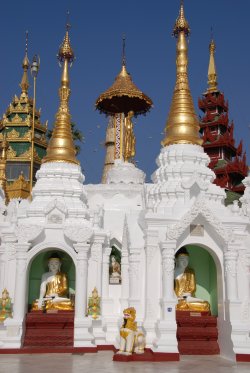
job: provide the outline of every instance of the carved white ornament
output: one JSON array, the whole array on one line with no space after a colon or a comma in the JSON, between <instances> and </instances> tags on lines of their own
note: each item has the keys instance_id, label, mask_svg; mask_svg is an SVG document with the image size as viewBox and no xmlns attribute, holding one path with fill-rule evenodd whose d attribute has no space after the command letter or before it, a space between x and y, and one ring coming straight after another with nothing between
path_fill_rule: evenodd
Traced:
<instances>
[{"instance_id":1,"label":"carved white ornament","mask_svg":"<svg viewBox=\"0 0 250 373\"><path fill-rule=\"evenodd\" d=\"M89 227L84 227L81 225L76 225L74 226L66 226L64 230L64 233L71 241L76 242L84 242L89 241L93 232L92 231Z\"/></svg>"},{"instance_id":2,"label":"carved white ornament","mask_svg":"<svg viewBox=\"0 0 250 373\"><path fill-rule=\"evenodd\" d=\"M31 225L27 226L23 225L19 225L16 229L16 235L19 243L26 243L32 241L38 237L41 233L43 231L43 227L36 225Z\"/></svg>"},{"instance_id":3,"label":"carved white ornament","mask_svg":"<svg viewBox=\"0 0 250 373\"><path fill-rule=\"evenodd\" d=\"M204 198L201 198L196 201L192 207L182 218L179 222L173 225L167 227L167 237L172 240L177 240L184 232L190 225L200 213L206 220L214 229L223 240L225 243L229 242L232 238L232 234L231 234L225 230L221 222L213 213L209 208Z\"/></svg>"}]
</instances>

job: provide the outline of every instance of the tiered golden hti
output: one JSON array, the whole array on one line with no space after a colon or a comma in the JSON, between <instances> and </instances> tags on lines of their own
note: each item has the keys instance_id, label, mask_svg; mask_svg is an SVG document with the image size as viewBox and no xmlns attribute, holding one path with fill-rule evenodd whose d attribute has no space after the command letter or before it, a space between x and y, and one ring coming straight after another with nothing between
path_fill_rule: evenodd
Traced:
<instances>
[{"instance_id":1,"label":"tiered golden hti","mask_svg":"<svg viewBox=\"0 0 250 373\"><path fill-rule=\"evenodd\" d=\"M103 172L102 182L105 183L107 173L116 159L122 159L126 161L133 162L133 158L135 154L135 144L136 140L134 135L132 117L140 114L144 114L149 111L153 104L150 98L137 88L137 87L133 82L130 74L127 72L125 56L125 42L123 48L122 69L115 79L113 85L98 97L95 104L96 108L101 112L114 118L114 130L113 132L114 138L109 140L108 144L113 141L115 145L114 150L113 159L111 159L110 154L106 163L107 155L105 160L105 164ZM109 136L111 133L109 130ZM108 151L107 144L106 147Z\"/></svg>"},{"instance_id":2,"label":"tiered golden hti","mask_svg":"<svg viewBox=\"0 0 250 373\"><path fill-rule=\"evenodd\" d=\"M173 34L177 39L176 56L176 82L169 115L167 121L165 131L166 135L164 140L162 141L162 145L165 146L172 144L194 144L201 145L202 141L199 136L199 123L195 111L188 81L188 53L187 38L190 32L189 24L185 18L183 3L182 1L179 14L174 27Z\"/></svg>"},{"instance_id":3,"label":"tiered golden hti","mask_svg":"<svg viewBox=\"0 0 250 373\"><path fill-rule=\"evenodd\" d=\"M19 98L15 95L7 110L0 122L0 143L5 135L9 145L6 155L6 171L7 183L6 188L9 199L16 198L27 198L30 194L30 166L33 157L34 166L36 171L40 167L41 161L46 152L47 144L46 136L47 126L40 122L40 110L35 110L35 134L34 138L35 146L33 156L31 149L31 136L33 105L33 99L29 97L28 93L29 85L28 77L29 63L27 52L27 33L26 36L26 42L25 55L22 63L23 73L20 85L21 89L21 94Z\"/></svg>"},{"instance_id":4,"label":"tiered golden hti","mask_svg":"<svg viewBox=\"0 0 250 373\"><path fill-rule=\"evenodd\" d=\"M49 162L67 162L76 164L80 164L76 158L76 153L71 130L71 116L69 110L70 85L69 74L69 67L73 62L75 58L73 50L70 45L69 32L69 28L67 24L66 34L63 42L59 50L58 57L59 60L62 65L62 70L61 85L59 89L59 93L60 103L58 111L55 117L55 122L53 132L47 150L47 155L43 159L42 163Z\"/></svg>"}]
</instances>

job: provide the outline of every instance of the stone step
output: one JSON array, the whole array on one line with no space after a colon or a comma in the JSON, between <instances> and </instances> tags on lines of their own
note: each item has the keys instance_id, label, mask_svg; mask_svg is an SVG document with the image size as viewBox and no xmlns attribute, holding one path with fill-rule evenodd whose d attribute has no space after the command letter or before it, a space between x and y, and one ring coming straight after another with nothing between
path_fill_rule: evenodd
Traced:
<instances>
[{"instance_id":1,"label":"stone step","mask_svg":"<svg viewBox=\"0 0 250 373\"><path fill-rule=\"evenodd\" d=\"M176 320L177 326L182 327L186 327L190 326L197 327L217 327L217 317L211 316L196 317L188 316L181 316L183 317L178 317Z\"/></svg>"},{"instance_id":2,"label":"stone step","mask_svg":"<svg viewBox=\"0 0 250 373\"><path fill-rule=\"evenodd\" d=\"M179 341L178 344L179 353L183 355L215 355L220 353L219 346L217 342L218 341Z\"/></svg>"},{"instance_id":3,"label":"stone step","mask_svg":"<svg viewBox=\"0 0 250 373\"><path fill-rule=\"evenodd\" d=\"M46 329L34 329L29 328L27 329L26 330L26 337L45 337L49 336L53 338L53 336L72 336L73 334L71 329Z\"/></svg>"},{"instance_id":4,"label":"stone step","mask_svg":"<svg viewBox=\"0 0 250 373\"><path fill-rule=\"evenodd\" d=\"M32 312L27 314L26 321L26 329L24 341L23 346L31 348L44 347L56 347L73 347L74 339L74 312L43 313L38 311L39 312Z\"/></svg>"},{"instance_id":5,"label":"stone step","mask_svg":"<svg viewBox=\"0 0 250 373\"><path fill-rule=\"evenodd\" d=\"M191 326L193 327L187 326L189 327L184 326L186 327L178 327L177 330L177 337L178 341L187 340L191 341L194 340L212 340L217 341L218 337L218 331L216 327L197 327Z\"/></svg>"}]
</instances>

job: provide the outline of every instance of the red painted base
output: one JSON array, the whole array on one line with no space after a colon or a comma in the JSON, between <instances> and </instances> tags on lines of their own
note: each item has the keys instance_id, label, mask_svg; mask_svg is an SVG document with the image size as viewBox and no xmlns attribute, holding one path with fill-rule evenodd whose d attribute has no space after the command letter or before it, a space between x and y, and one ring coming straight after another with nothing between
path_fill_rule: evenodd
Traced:
<instances>
[{"instance_id":1,"label":"red painted base","mask_svg":"<svg viewBox=\"0 0 250 373\"><path fill-rule=\"evenodd\" d=\"M113 361L121 362L140 361L154 362L173 361L179 361L179 354L177 353L164 353L154 352L150 349L145 349L144 353L142 354L136 354L128 355L114 354L113 359Z\"/></svg>"},{"instance_id":2,"label":"red painted base","mask_svg":"<svg viewBox=\"0 0 250 373\"><path fill-rule=\"evenodd\" d=\"M239 362L250 362L250 354L236 354L236 361Z\"/></svg>"},{"instance_id":3,"label":"red painted base","mask_svg":"<svg viewBox=\"0 0 250 373\"><path fill-rule=\"evenodd\" d=\"M188 311L177 311L176 314L178 347L180 354L185 355L214 355L220 353L219 346L217 342L218 337L217 322L217 318L211 315L207 312L200 312L196 313Z\"/></svg>"}]
</instances>

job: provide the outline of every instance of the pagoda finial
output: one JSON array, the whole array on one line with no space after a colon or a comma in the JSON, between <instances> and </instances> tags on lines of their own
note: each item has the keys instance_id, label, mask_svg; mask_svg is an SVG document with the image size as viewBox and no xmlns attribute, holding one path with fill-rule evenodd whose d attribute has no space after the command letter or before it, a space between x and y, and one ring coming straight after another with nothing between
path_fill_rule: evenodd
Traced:
<instances>
[{"instance_id":1,"label":"pagoda finial","mask_svg":"<svg viewBox=\"0 0 250 373\"><path fill-rule=\"evenodd\" d=\"M217 87L218 83L217 82L217 78L215 62L214 53L215 55L216 46L214 41L213 38L212 29L211 32L211 41L209 45L209 49L210 55L208 71L208 87L207 92L214 92L218 91Z\"/></svg>"},{"instance_id":2,"label":"pagoda finial","mask_svg":"<svg viewBox=\"0 0 250 373\"><path fill-rule=\"evenodd\" d=\"M125 52L126 42L126 38L125 34L123 34L122 41L122 66L126 66L126 56Z\"/></svg>"},{"instance_id":3,"label":"pagoda finial","mask_svg":"<svg viewBox=\"0 0 250 373\"><path fill-rule=\"evenodd\" d=\"M173 33L178 39L177 41L176 54L176 82L170 110L165 130L166 136L162 143L164 146L177 143L188 144L186 143L201 145L202 141L199 136L199 123L195 111L188 81L188 48L186 38L189 34L190 30L187 20L185 19L184 12L183 2L182 0L179 15L176 21Z\"/></svg>"},{"instance_id":4,"label":"pagoda finial","mask_svg":"<svg viewBox=\"0 0 250 373\"><path fill-rule=\"evenodd\" d=\"M181 0L179 14L176 20L173 31L173 35L177 38L180 32L184 32L187 37L190 33L190 28L188 22L185 18L184 11L184 4L183 0Z\"/></svg>"},{"instance_id":5,"label":"pagoda finial","mask_svg":"<svg viewBox=\"0 0 250 373\"><path fill-rule=\"evenodd\" d=\"M60 103L58 111L55 118L55 122L53 132L47 150L47 155L43 159L42 163L49 162L66 162L78 164L79 163L75 156L76 152L72 136L71 125L71 116L69 110L70 84L68 68L73 62L75 58L73 50L70 44L69 33L70 26L68 22L66 25L66 33L62 44L60 47L58 54L58 58L62 67L61 85L59 89L59 93Z\"/></svg>"},{"instance_id":6,"label":"pagoda finial","mask_svg":"<svg viewBox=\"0 0 250 373\"><path fill-rule=\"evenodd\" d=\"M26 35L25 50L25 56L23 60L22 66L24 71L23 74L22 80L21 81L20 86L22 90L22 94L23 93L27 95L29 86L28 77L29 62L28 55L28 31L26 31Z\"/></svg>"}]
</instances>

